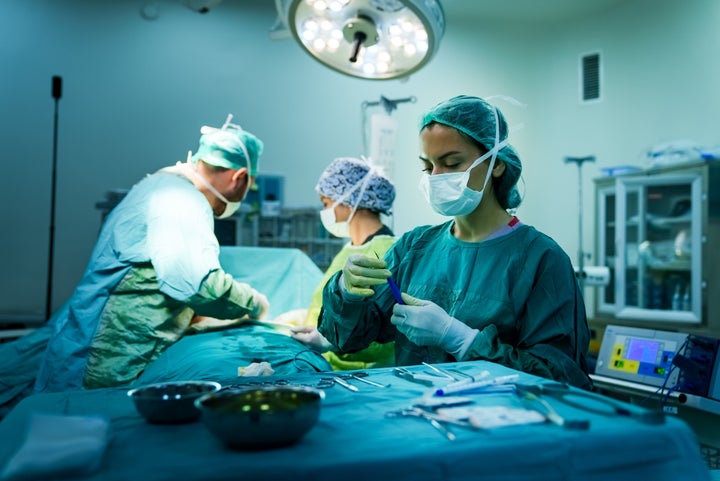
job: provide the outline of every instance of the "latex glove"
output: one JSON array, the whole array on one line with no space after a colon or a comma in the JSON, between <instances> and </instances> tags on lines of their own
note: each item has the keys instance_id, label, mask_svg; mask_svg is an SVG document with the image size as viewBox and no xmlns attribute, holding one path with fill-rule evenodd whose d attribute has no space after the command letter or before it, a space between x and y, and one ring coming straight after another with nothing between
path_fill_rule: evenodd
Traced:
<instances>
[{"instance_id":1,"label":"latex glove","mask_svg":"<svg viewBox=\"0 0 720 481\"><path fill-rule=\"evenodd\" d=\"M367 256L359 254L352 254L348 258L343 266L340 285L343 291L359 297L365 297L373 295L375 291L370 287L385 283L387 278L391 276L391 272L386 267L386 263L382 260L375 257Z\"/></svg>"},{"instance_id":2,"label":"latex glove","mask_svg":"<svg viewBox=\"0 0 720 481\"><path fill-rule=\"evenodd\" d=\"M291 326L290 328L292 332L291 337L292 337L308 347L314 350L322 353L331 350L333 346L318 330L316 327L304 326Z\"/></svg>"},{"instance_id":3,"label":"latex glove","mask_svg":"<svg viewBox=\"0 0 720 481\"><path fill-rule=\"evenodd\" d=\"M456 360L460 360L472 343L479 331L468 326L462 322L446 313L441 307L430 301L418 299L402 292L402 297L406 305L394 304L391 321L401 333L414 343L421 346L438 346L454 356Z\"/></svg>"},{"instance_id":4,"label":"latex glove","mask_svg":"<svg viewBox=\"0 0 720 481\"><path fill-rule=\"evenodd\" d=\"M266 296L262 294L258 291L253 288L251 288L253 295L252 307L249 314L251 318L255 319L260 320L264 319L267 315L269 311L270 305L268 300Z\"/></svg>"}]
</instances>

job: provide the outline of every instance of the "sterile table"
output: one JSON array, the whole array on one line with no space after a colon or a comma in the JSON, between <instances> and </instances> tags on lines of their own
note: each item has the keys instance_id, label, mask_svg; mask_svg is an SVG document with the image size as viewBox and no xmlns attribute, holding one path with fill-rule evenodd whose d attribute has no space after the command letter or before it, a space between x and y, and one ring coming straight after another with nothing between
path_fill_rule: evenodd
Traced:
<instances>
[{"instance_id":1,"label":"sterile table","mask_svg":"<svg viewBox=\"0 0 720 481\"><path fill-rule=\"evenodd\" d=\"M360 391L352 392L337 384L327 389L319 422L299 443L291 447L264 451L245 452L228 450L206 430L201 421L182 425L149 425L137 414L124 388L32 396L23 400L0 424L0 469L22 443L30 412L61 413L72 415L100 414L111 418L112 437L104 457L101 470L83 479L108 481L113 480L294 480L330 481L371 480L493 480L672 481L684 480L707 481L711 477L702 460L694 434L682 421L668 416L663 424L650 425L625 417L594 414L549 399L552 406L563 416L590 420L590 430L570 430L550 423L505 427L478 432L450 426L457 439L450 441L423 419L385 416L387 412L405 407L428 391L427 387L394 376L390 369L368 370L370 380L391 384L391 388L380 388L350 380ZM488 370L493 377L516 372L499 365L478 361L439 365L472 374ZM513 393L469 394L481 405L521 406ZM296 383L315 382L329 373L303 373L282 377ZM548 381L520 372L518 382L528 384ZM247 378L217 379L223 384L246 382ZM432 373L426 366L411 366L412 371ZM275 380L273 375L262 380Z\"/></svg>"}]
</instances>

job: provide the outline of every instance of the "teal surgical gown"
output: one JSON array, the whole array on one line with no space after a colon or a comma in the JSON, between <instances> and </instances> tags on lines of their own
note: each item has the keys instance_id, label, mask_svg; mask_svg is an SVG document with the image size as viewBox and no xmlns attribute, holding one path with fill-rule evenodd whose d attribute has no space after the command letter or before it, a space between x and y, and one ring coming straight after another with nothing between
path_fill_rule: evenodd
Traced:
<instances>
[{"instance_id":1,"label":"teal surgical gown","mask_svg":"<svg viewBox=\"0 0 720 481\"><path fill-rule=\"evenodd\" d=\"M237 282L220 268L219 244L214 234L214 219L210 205L204 195L174 166L146 177L133 187L125 198L113 209L103 225L86 271L71 298L55 316L54 328L42 361L35 386L35 391L59 391L73 389L106 387L130 383L142 373L144 368L184 335L195 314L223 319L238 319L252 310L253 292L249 285Z\"/></svg>"},{"instance_id":2,"label":"teal surgical gown","mask_svg":"<svg viewBox=\"0 0 720 481\"><path fill-rule=\"evenodd\" d=\"M440 225L419 227L402 236L387 252L384 259L401 290L417 298L435 302L451 316L480 331L462 360L488 360L522 371L586 388L591 386L586 367L589 334L583 298L569 257L551 238L528 225L522 225L505 235L480 242L464 242L452 236L452 221ZM323 307L319 321L319 331L342 352L354 352L364 348L372 341L383 342L395 341L396 365L409 365L457 361L441 348L418 346L400 333L390 321L395 301L386 283L376 286L374 295L364 299L344 299L339 284L340 272L326 283L323 295Z\"/></svg>"}]
</instances>

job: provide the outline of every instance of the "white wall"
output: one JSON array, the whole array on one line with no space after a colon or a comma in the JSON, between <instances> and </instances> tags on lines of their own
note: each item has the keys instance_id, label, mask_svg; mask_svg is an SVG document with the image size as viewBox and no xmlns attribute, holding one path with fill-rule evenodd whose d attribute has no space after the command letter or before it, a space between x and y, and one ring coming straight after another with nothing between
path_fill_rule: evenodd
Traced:
<instances>
[{"instance_id":1,"label":"white wall","mask_svg":"<svg viewBox=\"0 0 720 481\"><path fill-rule=\"evenodd\" d=\"M518 215L555 238L575 260L577 248L577 169L562 162L564 155L596 154L598 163L584 169L586 250L592 248L592 179L602 167L635 162L647 147L662 141L684 138L717 144L718 94L712 90L717 82L720 4L712 0L630 0L612 11L569 25L489 25L451 18L439 53L425 69L405 81L365 81L339 75L311 59L291 40L270 40L269 31L276 19L273 0L225 0L205 16L192 11L179 1L158 2L160 18L149 22L140 16L141 1L83 0L27 0L23 2L0 2L0 140L5 148L5 166L0 177L0 259L4 268L0 280L0 319L39 317L44 313L47 267L54 102L50 94L51 76L63 76L64 92L60 100L55 245L54 308L67 299L83 272L100 225L100 214L95 205L109 189L128 188L143 175L185 157L187 150L196 148L200 124L220 124L231 111L237 122L266 141L261 172L286 176L286 203L293 205L318 205L312 188L321 170L333 157L362 154L361 102L415 96L416 104L402 104L393 115L400 123L396 179L398 193L395 222L397 232L440 219L425 204L416 187L419 174L417 122L423 110L456 94L510 95L528 104L525 110L499 103L511 125L525 124L510 137L523 159L526 199ZM594 49L602 50L605 68L604 101L592 107L577 104L578 55Z\"/></svg>"}]
</instances>

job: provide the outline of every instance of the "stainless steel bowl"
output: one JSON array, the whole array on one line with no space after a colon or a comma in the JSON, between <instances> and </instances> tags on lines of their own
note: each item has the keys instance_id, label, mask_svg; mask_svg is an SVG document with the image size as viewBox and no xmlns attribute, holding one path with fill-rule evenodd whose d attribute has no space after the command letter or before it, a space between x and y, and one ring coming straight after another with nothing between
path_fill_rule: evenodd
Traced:
<instances>
[{"instance_id":1,"label":"stainless steel bowl","mask_svg":"<svg viewBox=\"0 0 720 481\"><path fill-rule=\"evenodd\" d=\"M218 391L221 387L219 383L208 381L183 381L179 382L168 382L148 385L129 390L127 394L133 401L137 410L148 422L156 424L167 424L192 422L198 419L201 413L195 406L194 401L204 395Z\"/></svg>"},{"instance_id":2,"label":"stainless steel bowl","mask_svg":"<svg viewBox=\"0 0 720 481\"><path fill-rule=\"evenodd\" d=\"M207 428L228 447L235 449L252 450L273 448L291 445L297 442L318 422L324 392L314 388L301 386L261 386L251 388L225 389L205 395L195 401L196 407L202 411L202 419Z\"/></svg>"}]
</instances>

